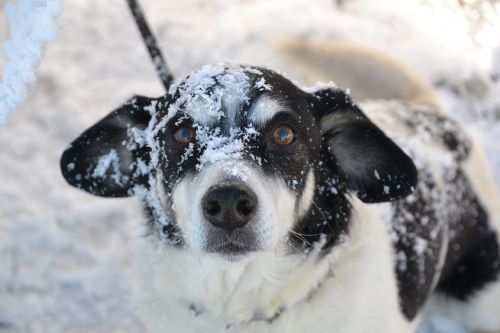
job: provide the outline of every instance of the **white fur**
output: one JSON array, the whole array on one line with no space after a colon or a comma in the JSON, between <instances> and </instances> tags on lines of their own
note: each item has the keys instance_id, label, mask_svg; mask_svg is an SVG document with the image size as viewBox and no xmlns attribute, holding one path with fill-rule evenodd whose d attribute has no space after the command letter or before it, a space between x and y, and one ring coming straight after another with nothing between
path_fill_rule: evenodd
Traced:
<instances>
[{"instance_id":1,"label":"white fur","mask_svg":"<svg viewBox=\"0 0 500 333\"><path fill-rule=\"evenodd\" d=\"M195 101L192 101L188 107L183 111L188 115L197 123L204 126L211 126L215 124L220 120L218 114L214 114L213 112L209 112L209 109L206 102L203 100L199 99Z\"/></svg>"},{"instance_id":2,"label":"white fur","mask_svg":"<svg viewBox=\"0 0 500 333\"><path fill-rule=\"evenodd\" d=\"M268 95L264 94L259 96L256 101L254 101L251 108L249 112L249 119L251 123L257 126L262 126L271 119L279 112L286 112L287 110L280 102L273 98Z\"/></svg>"},{"instance_id":3,"label":"white fur","mask_svg":"<svg viewBox=\"0 0 500 333\"><path fill-rule=\"evenodd\" d=\"M222 113L215 113L210 111L205 100L201 98L198 98L190 103L184 111L197 123L204 126L212 126L218 122ZM224 111L223 115L228 119L226 120L229 124L233 125L235 116L245 102L241 97L239 89L224 88L224 94L221 100L221 105Z\"/></svg>"},{"instance_id":4,"label":"white fur","mask_svg":"<svg viewBox=\"0 0 500 333\"><path fill-rule=\"evenodd\" d=\"M301 197L298 204L298 209L297 214L299 218L303 217L309 210L312 204L313 200L316 183L315 180L314 173L311 169L307 175L305 186Z\"/></svg>"},{"instance_id":5,"label":"white fur","mask_svg":"<svg viewBox=\"0 0 500 333\"><path fill-rule=\"evenodd\" d=\"M250 86L249 78L244 69L236 65L229 65L229 69L225 67L229 64L219 64L215 65L206 65L201 69L190 74L186 79L183 86L179 87L181 95L172 106L174 111L178 111L180 107L184 107L184 111L199 125L208 126L213 125L223 117L226 117L229 124L233 126L235 115L240 111L243 104L248 102L248 94Z\"/></svg>"},{"instance_id":6,"label":"white fur","mask_svg":"<svg viewBox=\"0 0 500 333\"><path fill-rule=\"evenodd\" d=\"M205 254L183 249L172 249L160 254L150 238L139 239L137 249L136 264L137 299L140 311L151 333L170 332L337 332L411 332L416 324L407 323L400 314L391 252L390 239L382 220L387 207L383 205L366 205L354 200L355 212L350 237L344 244L335 247L323 260L317 261L315 257L316 248L308 257L297 255L284 255L284 250L280 245L272 251L259 252L243 261L230 262L212 254ZM283 313L270 324L265 320L284 308Z\"/></svg>"},{"instance_id":7,"label":"white fur","mask_svg":"<svg viewBox=\"0 0 500 333\"><path fill-rule=\"evenodd\" d=\"M243 161L224 161L206 166L194 177L186 177L173 188L173 203L175 211L177 224L183 233L187 244L191 249L201 250L206 241L206 227L209 222L203 217L202 208L202 198L210 187L219 183L228 177L237 178L242 181L255 192L259 202L256 215L251 223L257 237L258 244L264 249L273 249L293 225L296 201L295 196L286 186L283 181L276 178L267 177L254 166L249 165Z\"/></svg>"},{"instance_id":8,"label":"white fur","mask_svg":"<svg viewBox=\"0 0 500 333\"><path fill-rule=\"evenodd\" d=\"M328 40L318 40L314 41L302 38L288 38L276 37L268 41L271 48L276 48L289 68L294 70L294 75L299 77L301 81L313 84L318 81L328 82L333 79L338 87L349 88L354 98L358 101L363 101L379 99L386 100L395 99L430 106L436 109L442 109L438 98L431 84L406 64L392 55L365 46L347 42Z\"/></svg>"}]
</instances>

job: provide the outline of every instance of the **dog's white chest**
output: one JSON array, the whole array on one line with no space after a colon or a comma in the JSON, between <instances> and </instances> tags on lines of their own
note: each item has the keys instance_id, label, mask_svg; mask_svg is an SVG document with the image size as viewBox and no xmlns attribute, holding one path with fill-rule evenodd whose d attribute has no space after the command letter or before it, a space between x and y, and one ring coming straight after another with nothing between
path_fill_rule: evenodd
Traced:
<instances>
[{"instance_id":1,"label":"dog's white chest","mask_svg":"<svg viewBox=\"0 0 500 333\"><path fill-rule=\"evenodd\" d=\"M337 332L364 332L368 331L403 332L411 327L400 315L389 237L383 220L385 206L368 206L356 201L356 212L350 238L345 244L337 247L325 258L319 261L313 258L281 257L271 254L264 255L246 264L226 261L215 256L187 254L183 250L173 249L162 255L158 254L148 240L142 239L138 248L136 279L137 289L136 298L140 312L151 332L260 332L327 332L333 329Z\"/></svg>"}]
</instances>

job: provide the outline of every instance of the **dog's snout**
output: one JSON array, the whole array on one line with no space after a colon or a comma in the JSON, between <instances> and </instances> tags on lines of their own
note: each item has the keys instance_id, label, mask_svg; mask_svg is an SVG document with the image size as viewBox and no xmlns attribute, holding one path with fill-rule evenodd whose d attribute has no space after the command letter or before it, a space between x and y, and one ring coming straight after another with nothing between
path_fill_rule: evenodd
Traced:
<instances>
[{"instance_id":1,"label":"dog's snout","mask_svg":"<svg viewBox=\"0 0 500 333\"><path fill-rule=\"evenodd\" d=\"M239 185L228 185L212 187L207 192L202 201L203 212L206 219L215 226L230 231L243 226L254 216L257 208L257 198L254 192L246 186L238 184Z\"/></svg>"}]
</instances>

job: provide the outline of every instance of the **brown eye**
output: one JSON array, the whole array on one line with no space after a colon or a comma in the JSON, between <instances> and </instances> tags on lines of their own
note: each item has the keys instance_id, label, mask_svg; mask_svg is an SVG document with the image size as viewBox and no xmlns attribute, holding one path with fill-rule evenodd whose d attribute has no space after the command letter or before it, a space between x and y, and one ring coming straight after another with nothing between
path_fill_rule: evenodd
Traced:
<instances>
[{"instance_id":1,"label":"brown eye","mask_svg":"<svg viewBox=\"0 0 500 333\"><path fill-rule=\"evenodd\" d=\"M294 132L289 126L285 125L280 125L274 129L273 135L273 139L276 144L282 145L286 145L291 144L294 140Z\"/></svg>"},{"instance_id":2,"label":"brown eye","mask_svg":"<svg viewBox=\"0 0 500 333\"><path fill-rule=\"evenodd\" d=\"M187 144L193 141L195 137L195 133L193 129L189 127L185 126L182 126L175 131L173 135L174 140L181 144Z\"/></svg>"}]
</instances>

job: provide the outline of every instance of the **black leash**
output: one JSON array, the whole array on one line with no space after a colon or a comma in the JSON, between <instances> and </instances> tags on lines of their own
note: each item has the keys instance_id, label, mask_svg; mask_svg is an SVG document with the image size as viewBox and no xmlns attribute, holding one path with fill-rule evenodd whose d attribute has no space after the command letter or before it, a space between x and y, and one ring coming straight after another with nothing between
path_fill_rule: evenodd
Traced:
<instances>
[{"instance_id":1,"label":"black leash","mask_svg":"<svg viewBox=\"0 0 500 333\"><path fill-rule=\"evenodd\" d=\"M155 67L156 71L166 90L168 92L169 88L172 83L174 78L165 61L159 48L158 48L156 39L151 31L145 18L142 10L140 6L136 0L127 0L130 10L134 18Z\"/></svg>"}]
</instances>

